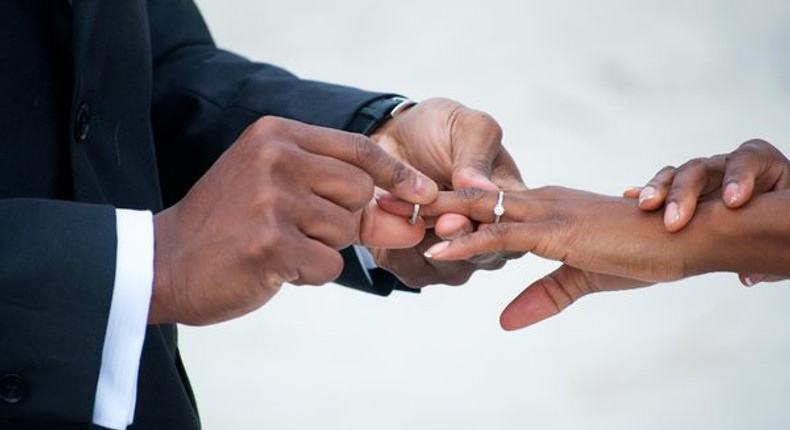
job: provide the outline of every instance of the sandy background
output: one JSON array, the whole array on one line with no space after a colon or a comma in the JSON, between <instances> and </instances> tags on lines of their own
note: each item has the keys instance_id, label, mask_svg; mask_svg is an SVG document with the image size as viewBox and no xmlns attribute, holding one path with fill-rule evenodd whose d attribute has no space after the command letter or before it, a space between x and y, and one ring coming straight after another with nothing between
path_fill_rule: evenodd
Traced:
<instances>
[{"instance_id":1,"label":"sandy background","mask_svg":"<svg viewBox=\"0 0 790 430\"><path fill-rule=\"evenodd\" d=\"M556 265L529 256L497 272L477 274L464 288L430 287L420 295L369 296L332 285L316 288L287 287L266 307L243 319L213 327L182 329L181 344L207 430L374 429L790 429L790 283L745 289L733 275L712 275L645 290L584 298L558 317L517 333L504 333L497 325L498 312L526 285ZM749 137L764 137L790 153L790 2L713 0L473 1L402 0L397 2L289 0L203 0L199 2L219 44L253 58L284 66L303 77L402 93L418 100L442 94L493 114L505 129L505 143L518 162L529 185L559 184L612 194L647 180L658 168L697 156L729 151Z\"/></svg>"}]
</instances>

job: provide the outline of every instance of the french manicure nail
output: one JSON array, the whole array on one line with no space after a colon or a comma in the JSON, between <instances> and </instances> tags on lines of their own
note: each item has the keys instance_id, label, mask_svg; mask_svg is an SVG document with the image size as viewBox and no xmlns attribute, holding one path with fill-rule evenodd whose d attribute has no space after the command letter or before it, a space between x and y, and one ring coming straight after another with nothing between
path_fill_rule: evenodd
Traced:
<instances>
[{"instance_id":1,"label":"french manicure nail","mask_svg":"<svg viewBox=\"0 0 790 430\"><path fill-rule=\"evenodd\" d=\"M642 187L635 186L631 186L624 190L622 194L624 198L630 198L635 199L639 197L639 193L641 192Z\"/></svg>"},{"instance_id":2,"label":"french manicure nail","mask_svg":"<svg viewBox=\"0 0 790 430\"><path fill-rule=\"evenodd\" d=\"M432 258L444 250L449 246L450 242L448 241L445 241L437 243L430 248L426 251L424 252L424 256L429 259Z\"/></svg>"},{"instance_id":3,"label":"french manicure nail","mask_svg":"<svg viewBox=\"0 0 790 430\"><path fill-rule=\"evenodd\" d=\"M640 191L639 202L640 204L648 200L655 198L656 194L656 189L650 186L646 186L648 187L643 188L641 192Z\"/></svg>"},{"instance_id":4,"label":"french manicure nail","mask_svg":"<svg viewBox=\"0 0 790 430\"><path fill-rule=\"evenodd\" d=\"M678 204L675 202L670 202L666 207L665 211L664 222L666 226L672 225L677 222L680 218L680 214Z\"/></svg>"},{"instance_id":5,"label":"french manicure nail","mask_svg":"<svg viewBox=\"0 0 790 430\"><path fill-rule=\"evenodd\" d=\"M725 186L725 191L724 189L723 197L727 204L731 205L735 204L740 197L740 189L739 185L735 182L731 182Z\"/></svg>"},{"instance_id":6,"label":"french manicure nail","mask_svg":"<svg viewBox=\"0 0 790 430\"><path fill-rule=\"evenodd\" d=\"M747 287L752 287L760 283L766 279L766 275L761 274L757 274L751 273L753 274L739 274L739 278L742 284Z\"/></svg>"}]
</instances>

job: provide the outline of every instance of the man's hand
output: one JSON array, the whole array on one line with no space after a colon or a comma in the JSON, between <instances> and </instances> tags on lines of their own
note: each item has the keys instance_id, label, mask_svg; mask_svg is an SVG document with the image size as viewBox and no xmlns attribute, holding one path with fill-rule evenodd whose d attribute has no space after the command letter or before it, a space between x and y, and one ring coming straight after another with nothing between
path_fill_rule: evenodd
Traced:
<instances>
[{"instance_id":1,"label":"man's hand","mask_svg":"<svg viewBox=\"0 0 790 430\"><path fill-rule=\"evenodd\" d=\"M443 189L453 190L473 187L494 191L499 189L516 190L526 189L514 161L502 145L502 130L493 118L482 112L470 109L454 101L445 99L430 99L420 103L387 122L370 137L391 154L429 176ZM441 239L452 239L476 230L477 223L464 216L456 214L445 214L438 217L425 219L426 226L433 229L417 247L397 250L371 249L378 265L394 273L406 284L415 287L436 283L461 284L477 269L494 269L502 267L507 259L518 255L493 253L462 262L438 262L425 259L422 254L425 249Z\"/></svg>"},{"instance_id":2,"label":"man's hand","mask_svg":"<svg viewBox=\"0 0 790 430\"><path fill-rule=\"evenodd\" d=\"M195 325L209 324L240 316L262 306L277 292L283 283L319 285L336 279L344 263L337 250L356 242L371 242L389 246L412 246L422 239L422 231L409 227L402 218L393 216L363 216L372 198L374 184L414 203L428 203L436 198L437 188L431 180L393 158L367 138L359 135L310 126L284 119L263 118L247 129L178 204L155 216L155 276L149 323L176 322ZM377 237L378 228L364 228L365 219L374 220L380 229L395 232L385 238Z\"/></svg>"}]
</instances>

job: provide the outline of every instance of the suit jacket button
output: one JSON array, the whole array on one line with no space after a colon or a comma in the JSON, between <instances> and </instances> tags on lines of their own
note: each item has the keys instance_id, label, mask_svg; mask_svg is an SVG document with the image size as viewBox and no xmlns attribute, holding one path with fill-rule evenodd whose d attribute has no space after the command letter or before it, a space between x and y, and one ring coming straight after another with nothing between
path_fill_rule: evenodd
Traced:
<instances>
[{"instance_id":1,"label":"suit jacket button","mask_svg":"<svg viewBox=\"0 0 790 430\"><path fill-rule=\"evenodd\" d=\"M18 375L14 374L4 374L0 379L0 400L10 404L16 404L23 400L26 396L28 391L25 379Z\"/></svg>"},{"instance_id":2,"label":"suit jacket button","mask_svg":"<svg viewBox=\"0 0 790 430\"><path fill-rule=\"evenodd\" d=\"M74 129L74 137L77 142L85 141L89 137L90 131L90 126L91 106L87 103L82 103L79 107L77 112Z\"/></svg>"}]
</instances>

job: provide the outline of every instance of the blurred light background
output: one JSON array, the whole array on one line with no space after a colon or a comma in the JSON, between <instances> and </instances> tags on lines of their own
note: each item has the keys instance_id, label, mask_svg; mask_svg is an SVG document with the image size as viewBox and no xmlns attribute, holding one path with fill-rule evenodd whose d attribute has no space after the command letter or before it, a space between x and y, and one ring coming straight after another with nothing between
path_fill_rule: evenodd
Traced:
<instances>
[{"instance_id":1,"label":"blurred light background","mask_svg":"<svg viewBox=\"0 0 790 430\"><path fill-rule=\"evenodd\" d=\"M464 287L428 287L420 295L398 294L382 299L331 285L318 288L288 286L264 308L242 319L212 327L182 329L181 344L207 430L296 429L669 429L790 429L790 282L744 289L732 274L712 275L638 291L602 294L582 299L560 316L516 333L504 333L497 324L499 312L525 286L557 265L528 256L498 272L478 274ZM790 153L790 3L782 0L672 0L436 1L199 0L200 5L219 45L254 59L281 65L302 77L400 93L419 99L445 95L492 114L505 129L505 144L517 160L529 185L559 184L613 195L645 181L659 168L700 156L730 151L747 138L763 137Z\"/></svg>"}]
</instances>

